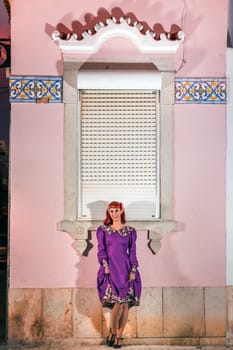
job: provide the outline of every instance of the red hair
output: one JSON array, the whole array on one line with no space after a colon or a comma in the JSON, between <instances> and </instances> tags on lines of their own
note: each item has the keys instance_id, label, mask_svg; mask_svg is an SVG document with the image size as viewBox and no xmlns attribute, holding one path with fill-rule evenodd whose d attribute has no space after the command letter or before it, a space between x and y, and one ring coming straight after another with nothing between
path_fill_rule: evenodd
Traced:
<instances>
[{"instance_id":1,"label":"red hair","mask_svg":"<svg viewBox=\"0 0 233 350\"><path fill-rule=\"evenodd\" d=\"M106 210L106 216L104 222L105 225L111 225L113 222L108 212L109 209L112 208L119 208L121 211L123 208L123 211L121 215L121 223L123 223L124 224L126 220L125 219L125 212L123 206L121 202L113 201L108 205L108 206Z\"/></svg>"}]
</instances>

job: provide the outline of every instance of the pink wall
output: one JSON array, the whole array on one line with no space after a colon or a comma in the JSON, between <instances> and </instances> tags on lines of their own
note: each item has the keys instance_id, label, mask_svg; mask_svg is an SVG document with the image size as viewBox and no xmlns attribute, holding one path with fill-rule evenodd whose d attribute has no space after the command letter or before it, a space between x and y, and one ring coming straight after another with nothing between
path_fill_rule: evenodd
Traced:
<instances>
[{"instance_id":1,"label":"pink wall","mask_svg":"<svg viewBox=\"0 0 233 350\"><path fill-rule=\"evenodd\" d=\"M64 287L94 287L96 279L96 247L94 233L92 242L94 246L89 257L80 257L74 249L73 242L68 234L56 230L56 223L62 219L63 211L63 104L12 104L11 129L11 213L10 236L10 284L11 288ZM175 143L174 152L175 159L174 170L175 219L178 223L178 231L167 235L162 242L162 248L155 257L148 249L146 235L142 232L138 233L138 254L144 286L225 286L225 106L217 105L176 105L174 120ZM225 77L225 46L227 1L208 0L200 2L186 0L187 10L183 9L184 1L150 1L146 7L144 2L138 2L136 10L134 1L92 1L60 0L50 0L48 9L48 1L22 0L13 2L12 15L12 75L61 75L61 55L58 48L49 35L59 21L70 27L72 22L76 20L85 23L85 14L96 15L101 8L105 8L110 12L113 7L120 7L124 13L132 12L141 20L145 20L151 25L161 22L168 31L172 23L182 24L182 13L186 12L184 29L186 34L185 54L186 64L179 72L179 76L198 77Z\"/></svg>"},{"instance_id":2,"label":"pink wall","mask_svg":"<svg viewBox=\"0 0 233 350\"><path fill-rule=\"evenodd\" d=\"M11 133L11 174L10 178L11 186L11 211L10 234L10 275L12 287L72 286L76 277L76 272L74 266L77 262L77 257L72 245L72 240L66 233L62 233L56 230L56 224L63 216L63 193L62 189L63 183L62 173L63 169L63 106L55 104L12 104Z\"/></svg>"},{"instance_id":3,"label":"pink wall","mask_svg":"<svg viewBox=\"0 0 233 350\"><path fill-rule=\"evenodd\" d=\"M175 110L175 215L180 231L164 241L171 249L172 255L177 259L178 265L182 273L180 279L186 278L191 285L223 285L225 281L225 151L226 147L225 122L226 107L219 105L190 105L184 111L184 106L176 105Z\"/></svg>"}]
</instances>

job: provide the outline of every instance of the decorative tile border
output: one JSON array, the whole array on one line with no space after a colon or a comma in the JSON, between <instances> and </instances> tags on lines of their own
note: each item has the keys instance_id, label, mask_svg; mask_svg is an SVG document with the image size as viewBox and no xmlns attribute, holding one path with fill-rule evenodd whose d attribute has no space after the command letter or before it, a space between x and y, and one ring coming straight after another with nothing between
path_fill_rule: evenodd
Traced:
<instances>
[{"instance_id":1,"label":"decorative tile border","mask_svg":"<svg viewBox=\"0 0 233 350\"><path fill-rule=\"evenodd\" d=\"M35 77L27 76L10 76L10 102L12 103L16 102L27 103L62 103L63 77L59 77L39 76ZM188 104L192 103L203 104L226 104L226 78L175 78L175 104Z\"/></svg>"},{"instance_id":2,"label":"decorative tile border","mask_svg":"<svg viewBox=\"0 0 233 350\"><path fill-rule=\"evenodd\" d=\"M175 103L180 104L190 103L205 104L226 104L226 78L189 78L191 79L183 78L177 78L175 81Z\"/></svg>"},{"instance_id":3,"label":"decorative tile border","mask_svg":"<svg viewBox=\"0 0 233 350\"><path fill-rule=\"evenodd\" d=\"M62 103L62 89L63 77L57 77L39 76L35 77L29 76L11 76L9 81L10 89L10 102L12 103L16 102L27 103Z\"/></svg>"}]
</instances>

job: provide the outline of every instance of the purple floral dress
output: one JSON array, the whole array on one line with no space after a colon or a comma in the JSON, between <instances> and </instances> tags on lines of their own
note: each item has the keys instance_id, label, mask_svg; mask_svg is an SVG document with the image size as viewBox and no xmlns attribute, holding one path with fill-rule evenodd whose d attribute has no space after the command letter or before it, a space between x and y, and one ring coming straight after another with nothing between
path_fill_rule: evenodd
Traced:
<instances>
[{"instance_id":1,"label":"purple floral dress","mask_svg":"<svg viewBox=\"0 0 233 350\"><path fill-rule=\"evenodd\" d=\"M129 226L124 227L118 231L115 230L110 226L103 225L98 228L96 233L98 242L98 259L100 266L97 276L97 285L98 293L102 306L112 308L115 303L128 303L129 308L130 307L139 305L139 303L141 292L141 280L139 272L137 269L138 265L136 254L136 242L137 234L135 229ZM136 277L134 281L129 282L129 275L132 270L136 272ZM107 263L110 270L110 274L105 274L105 269L104 264Z\"/></svg>"}]
</instances>

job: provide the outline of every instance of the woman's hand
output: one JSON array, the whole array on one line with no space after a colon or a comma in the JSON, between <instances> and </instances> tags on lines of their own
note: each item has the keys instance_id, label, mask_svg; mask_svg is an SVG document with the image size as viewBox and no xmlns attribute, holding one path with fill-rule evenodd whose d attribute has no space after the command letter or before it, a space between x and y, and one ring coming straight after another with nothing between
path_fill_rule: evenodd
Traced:
<instances>
[{"instance_id":1,"label":"woman's hand","mask_svg":"<svg viewBox=\"0 0 233 350\"><path fill-rule=\"evenodd\" d=\"M104 273L107 275L111 274L110 273L108 262L104 259L103 259L102 263L104 267Z\"/></svg>"},{"instance_id":2,"label":"woman's hand","mask_svg":"<svg viewBox=\"0 0 233 350\"><path fill-rule=\"evenodd\" d=\"M107 274L110 274L110 271L108 266L105 266L105 272L104 270L105 274L109 275Z\"/></svg>"},{"instance_id":3,"label":"woman's hand","mask_svg":"<svg viewBox=\"0 0 233 350\"><path fill-rule=\"evenodd\" d=\"M129 277L129 281L134 281L136 276L136 273L132 271L131 270Z\"/></svg>"}]
</instances>

